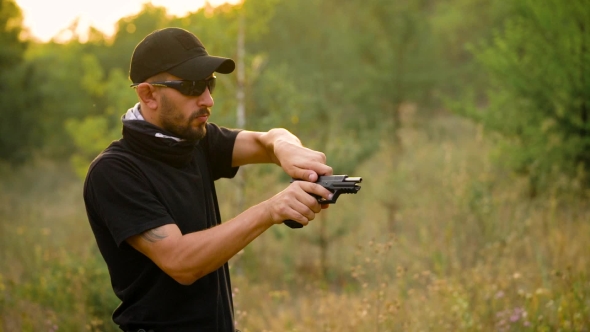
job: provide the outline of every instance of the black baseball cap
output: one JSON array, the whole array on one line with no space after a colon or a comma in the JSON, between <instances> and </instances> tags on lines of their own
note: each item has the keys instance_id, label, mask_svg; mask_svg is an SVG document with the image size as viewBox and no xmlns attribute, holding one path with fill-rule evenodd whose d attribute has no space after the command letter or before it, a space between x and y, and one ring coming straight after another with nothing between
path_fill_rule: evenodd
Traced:
<instances>
[{"instance_id":1,"label":"black baseball cap","mask_svg":"<svg viewBox=\"0 0 590 332\"><path fill-rule=\"evenodd\" d=\"M214 72L229 74L235 69L235 62L231 59L209 55L201 42L192 32L179 28L164 28L153 32L146 36L136 47L132 55L129 75L132 83L141 83L150 77L163 72L167 72L186 80L201 80L206 78Z\"/></svg>"}]
</instances>

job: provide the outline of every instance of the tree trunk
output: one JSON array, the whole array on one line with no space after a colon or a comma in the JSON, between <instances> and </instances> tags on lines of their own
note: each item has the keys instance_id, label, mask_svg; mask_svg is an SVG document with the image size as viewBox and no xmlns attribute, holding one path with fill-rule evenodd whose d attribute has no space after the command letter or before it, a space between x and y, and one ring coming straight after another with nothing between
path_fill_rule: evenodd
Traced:
<instances>
[{"instance_id":1,"label":"tree trunk","mask_svg":"<svg viewBox=\"0 0 590 332\"><path fill-rule=\"evenodd\" d=\"M239 16L239 21L237 41L237 57L236 61L237 81L236 97L237 101L237 128L244 128L246 124L245 99L245 88L246 84L245 79L245 67L244 63L245 53L245 19L243 11ZM237 184L236 197L236 204L237 214L245 210L245 197L244 193L245 189L245 169L242 167L236 175L235 179Z\"/></svg>"},{"instance_id":2,"label":"tree trunk","mask_svg":"<svg viewBox=\"0 0 590 332\"><path fill-rule=\"evenodd\" d=\"M580 61L581 66L580 70L581 74L581 111L581 120L582 122L581 135L584 140L590 135L590 112L586 94L590 93L586 90L587 84L587 80L585 68L586 64L583 59L585 59L588 52L586 30L585 22L580 22L579 25L581 32L581 51L580 57L582 61ZM585 170L590 170L590 147L587 142L582 153L583 157L583 166Z\"/></svg>"}]
</instances>

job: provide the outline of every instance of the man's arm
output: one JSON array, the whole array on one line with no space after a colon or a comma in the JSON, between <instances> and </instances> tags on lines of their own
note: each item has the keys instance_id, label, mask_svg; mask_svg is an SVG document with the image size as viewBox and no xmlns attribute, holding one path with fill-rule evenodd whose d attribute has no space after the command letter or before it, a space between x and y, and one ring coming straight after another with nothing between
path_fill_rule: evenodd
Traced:
<instances>
[{"instance_id":1,"label":"man's arm","mask_svg":"<svg viewBox=\"0 0 590 332\"><path fill-rule=\"evenodd\" d=\"M304 225L315 218L315 214L321 211L321 207L316 198L307 193L312 193L327 199L331 198L331 192L318 184L302 181L296 181L284 190L270 199L252 207L231 220L210 229L183 235L175 224L169 224L149 230L141 234L130 237L126 240L131 246L148 257L166 273L181 284L188 285L207 274L216 270L258 236L274 224L278 224L289 219L297 221Z\"/></svg>"},{"instance_id":2,"label":"man's arm","mask_svg":"<svg viewBox=\"0 0 590 332\"><path fill-rule=\"evenodd\" d=\"M318 175L332 175L332 168L326 165L326 157L323 153L303 147L299 139L294 135L285 129L278 129L273 129L267 132L241 131L237 136L233 151L232 162L232 166L240 166L248 164L263 163L274 163L282 167L287 174L294 178L315 182Z\"/></svg>"},{"instance_id":3,"label":"man's arm","mask_svg":"<svg viewBox=\"0 0 590 332\"><path fill-rule=\"evenodd\" d=\"M293 220L306 226L322 208L313 194L330 200L332 193L327 189L315 183L318 175L332 175L332 169L325 164L326 159L324 154L304 147L296 136L284 129L273 129L268 132L241 131L237 136L232 154L232 166L238 166L257 163L274 163L281 166L291 177L310 181L296 181L272 198L250 208L233 219L210 229L183 235L175 224L170 224L155 228L127 239L130 245L148 257L164 271L179 283L187 285L216 270L253 240L274 224L279 224L286 220Z\"/></svg>"}]
</instances>

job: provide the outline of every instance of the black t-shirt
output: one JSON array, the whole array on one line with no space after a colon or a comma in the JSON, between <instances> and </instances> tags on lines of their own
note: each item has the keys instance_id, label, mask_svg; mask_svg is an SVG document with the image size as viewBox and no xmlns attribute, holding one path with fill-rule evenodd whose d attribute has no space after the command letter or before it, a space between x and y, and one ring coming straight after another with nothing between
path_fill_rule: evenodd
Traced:
<instances>
[{"instance_id":1,"label":"black t-shirt","mask_svg":"<svg viewBox=\"0 0 590 332\"><path fill-rule=\"evenodd\" d=\"M204 230L221 223L215 189L213 181L223 177L232 178L238 170L230 165L233 148L238 131L207 124L207 135L197 144L180 152L191 154L182 165L167 161L166 156L151 154L152 149L138 148L137 142L146 143L144 136L138 135L137 124L148 126L151 141L153 128L146 121L133 122L132 136L128 128L124 127L122 139L114 142L93 161L86 179L84 195L88 217L100 251L107 264L114 292L122 302L113 314L113 319L123 330L142 329L158 331L234 331L230 280L227 264L187 286L178 283L160 269L148 258L127 244L126 239L150 229L172 223L176 224L183 234ZM170 149L164 151L175 151L173 142Z\"/></svg>"}]
</instances>

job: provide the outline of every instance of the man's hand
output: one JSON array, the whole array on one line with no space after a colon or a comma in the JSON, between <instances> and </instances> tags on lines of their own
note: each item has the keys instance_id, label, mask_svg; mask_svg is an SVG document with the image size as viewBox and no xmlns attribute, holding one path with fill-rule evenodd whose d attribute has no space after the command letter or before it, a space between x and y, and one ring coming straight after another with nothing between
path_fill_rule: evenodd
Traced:
<instances>
[{"instance_id":1,"label":"man's hand","mask_svg":"<svg viewBox=\"0 0 590 332\"><path fill-rule=\"evenodd\" d=\"M332 168L326 165L326 157L323 153L303 147L299 139L287 130L280 128L276 128L264 133L263 132L241 131L238 135L234 147L232 159L232 166L239 166L258 163L274 163L281 166L287 174L293 178L312 182L316 182L319 175L332 175Z\"/></svg>"},{"instance_id":2,"label":"man's hand","mask_svg":"<svg viewBox=\"0 0 590 332\"><path fill-rule=\"evenodd\" d=\"M287 174L293 178L312 182L316 182L319 175L332 175L333 170L330 166L326 165L326 157L324 153L312 150L304 147L299 143L291 141L281 140L274 141L274 153L280 165Z\"/></svg>"},{"instance_id":3,"label":"man's hand","mask_svg":"<svg viewBox=\"0 0 590 332\"><path fill-rule=\"evenodd\" d=\"M305 225L315 218L315 215L320 212L322 208L326 208L328 206L319 204L317 198L309 194L314 194L322 197L326 199L331 199L332 193L327 189L318 184L302 181L294 181L288 187L265 202L269 215L273 223L279 224L286 220L293 220Z\"/></svg>"}]
</instances>

